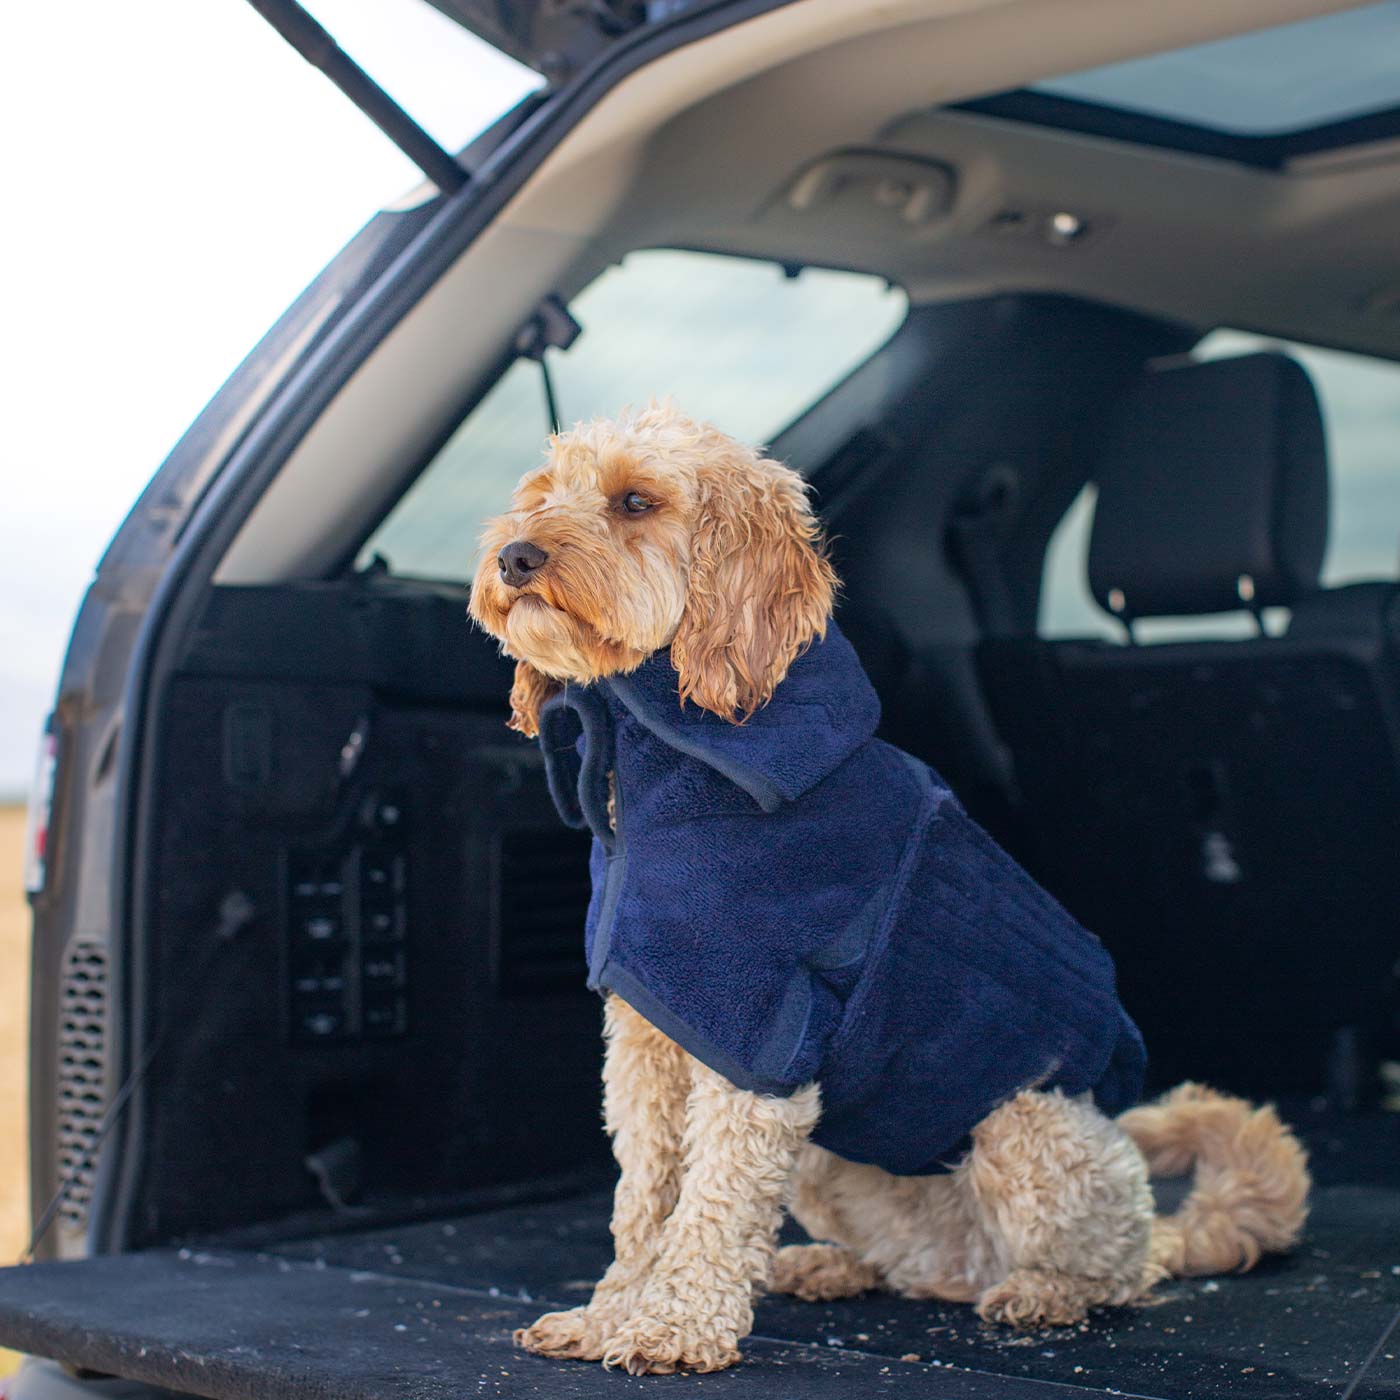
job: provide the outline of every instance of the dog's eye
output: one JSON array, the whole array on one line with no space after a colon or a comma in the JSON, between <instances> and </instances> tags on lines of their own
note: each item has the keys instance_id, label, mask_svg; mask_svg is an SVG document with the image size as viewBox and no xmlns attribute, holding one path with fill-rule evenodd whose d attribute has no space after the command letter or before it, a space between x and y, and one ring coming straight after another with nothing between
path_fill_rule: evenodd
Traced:
<instances>
[{"instance_id":1,"label":"dog's eye","mask_svg":"<svg viewBox=\"0 0 1400 1400\"><path fill-rule=\"evenodd\" d=\"M630 491L622 496L620 504L624 512L629 515L638 516L652 509L654 503L638 492Z\"/></svg>"}]
</instances>

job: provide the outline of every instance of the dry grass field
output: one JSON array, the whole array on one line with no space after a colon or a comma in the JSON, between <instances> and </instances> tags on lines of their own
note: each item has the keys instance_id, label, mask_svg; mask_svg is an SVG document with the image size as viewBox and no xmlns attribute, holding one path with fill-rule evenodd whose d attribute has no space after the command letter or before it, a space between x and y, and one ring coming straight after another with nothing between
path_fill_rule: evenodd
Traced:
<instances>
[{"instance_id":1,"label":"dry grass field","mask_svg":"<svg viewBox=\"0 0 1400 1400\"><path fill-rule=\"evenodd\" d=\"M9 1262L20 1252L28 1219L26 1096L29 950L29 911L22 892L22 854L25 814L20 807L0 807L0 1261Z\"/></svg>"},{"instance_id":2,"label":"dry grass field","mask_svg":"<svg viewBox=\"0 0 1400 1400\"><path fill-rule=\"evenodd\" d=\"M29 916L22 889L22 854L25 816L23 808L0 806L0 1263L12 1263L26 1243L28 1212L26 1085L29 952ZM0 1375L10 1370L16 1358L0 1350Z\"/></svg>"}]
</instances>

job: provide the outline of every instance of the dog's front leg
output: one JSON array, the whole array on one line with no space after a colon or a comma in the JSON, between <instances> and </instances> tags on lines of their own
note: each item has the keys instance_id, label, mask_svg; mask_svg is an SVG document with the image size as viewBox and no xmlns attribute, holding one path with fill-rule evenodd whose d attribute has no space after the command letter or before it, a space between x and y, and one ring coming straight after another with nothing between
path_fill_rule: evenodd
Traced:
<instances>
[{"instance_id":1,"label":"dog's front leg","mask_svg":"<svg viewBox=\"0 0 1400 1400\"><path fill-rule=\"evenodd\" d=\"M625 1324L608 1340L603 1357L605 1365L623 1367L633 1374L720 1370L739 1360L739 1344L752 1328L753 1295L767 1283L783 1206L797 1154L818 1120L820 1099L814 1084L785 1099L740 1091L705 1066L692 1061L692 1086L686 1112L683 1175L679 1198L664 1227L659 1254Z\"/></svg>"},{"instance_id":2,"label":"dog's front leg","mask_svg":"<svg viewBox=\"0 0 1400 1400\"><path fill-rule=\"evenodd\" d=\"M616 995L608 999L605 1014L604 1119L621 1172L615 1192L612 1222L615 1258L586 1306L545 1315L515 1334L517 1344L542 1355L600 1360L607 1340L631 1314L632 1304L656 1256L664 1224L679 1195L683 1126L693 1060Z\"/></svg>"}]
</instances>

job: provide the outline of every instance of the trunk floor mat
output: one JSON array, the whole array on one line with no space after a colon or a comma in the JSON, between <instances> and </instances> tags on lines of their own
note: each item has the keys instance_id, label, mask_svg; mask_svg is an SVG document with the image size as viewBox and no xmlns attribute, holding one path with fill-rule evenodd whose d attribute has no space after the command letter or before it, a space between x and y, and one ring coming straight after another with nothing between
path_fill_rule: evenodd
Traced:
<instances>
[{"instance_id":1,"label":"trunk floor mat","mask_svg":"<svg viewBox=\"0 0 1400 1400\"><path fill-rule=\"evenodd\" d=\"M970 1308L871 1295L830 1305L764 1299L743 1367L709 1377L633 1379L581 1363L549 1363L513 1350L509 1333L542 1311L583 1301L611 1255L606 1192L416 1224L289 1242L259 1252L213 1247L0 1270L0 1345L221 1400L455 1400L470 1395L586 1397L680 1386L706 1395L810 1400L830 1394L945 1397L955 1400L1049 1400L1089 1392L1178 1400L1393 1400L1400 1395L1400 1121L1378 1118L1305 1125L1318 1185L1306 1240L1295 1256L1270 1261L1249 1275L1166 1284L1159 1307L1102 1312L1080 1327L1019 1335L980 1325Z\"/></svg>"},{"instance_id":2,"label":"trunk floor mat","mask_svg":"<svg viewBox=\"0 0 1400 1400\"><path fill-rule=\"evenodd\" d=\"M873 1294L828 1305L771 1297L758 1305L755 1334L819 1348L850 1348L896 1360L911 1353L938 1366L1179 1400L1241 1395L1267 1400L1322 1400L1340 1395L1400 1307L1400 1190L1338 1184L1318 1191L1306 1242L1294 1257L1267 1261L1249 1275L1174 1282L1159 1289L1163 1302L1157 1307L1104 1311L1080 1327L1019 1334L981 1324L970 1308ZM281 1247L282 1255L409 1278L492 1288L544 1311L548 1305L582 1303L610 1258L609 1197L602 1194L460 1219Z\"/></svg>"},{"instance_id":3,"label":"trunk floor mat","mask_svg":"<svg viewBox=\"0 0 1400 1400\"><path fill-rule=\"evenodd\" d=\"M584 1400L680 1387L688 1393L745 1400L821 1400L834 1396L907 1400L1074 1400L1086 1392L1074 1387L946 1371L929 1364L899 1363L852 1348L802 1346L765 1338L749 1339L745 1364L715 1376L635 1378L590 1365L550 1362L524 1355L511 1346L511 1330L534 1319L539 1306L464 1288L241 1251L162 1251L0 1270L0 1335L9 1346L94 1371L217 1400L461 1400L474 1396Z\"/></svg>"}]
</instances>

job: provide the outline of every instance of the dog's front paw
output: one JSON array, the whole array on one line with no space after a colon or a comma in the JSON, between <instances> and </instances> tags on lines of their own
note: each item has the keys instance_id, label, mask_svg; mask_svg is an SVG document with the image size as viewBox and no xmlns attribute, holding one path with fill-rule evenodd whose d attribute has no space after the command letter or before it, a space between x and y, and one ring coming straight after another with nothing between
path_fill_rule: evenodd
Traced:
<instances>
[{"instance_id":1,"label":"dog's front paw","mask_svg":"<svg viewBox=\"0 0 1400 1400\"><path fill-rule=\"evenodd\" d=\"M679 1371L714 1372L736 1364L741 1358L736 1334L720 1330L686 1330L653 1320L635 1320L622 1327L607 1340L602 1358L605 1367L618 1367L633 1375L674 1373Z\"/></svg>"},{"instance_id":2,"label":"dog's front paw","mask_svg":"<svg viewBox=\"0 0 1400 1400\"><path fill-rule=\"evenodd\" d=\"M600 1320L585 1306L569 1310L545 1314L528 1327L515 1330L514 1343L533 1354L549 1357L596 1361L603 1357L604 1341Z\"/></svg>"}]
</instances>

